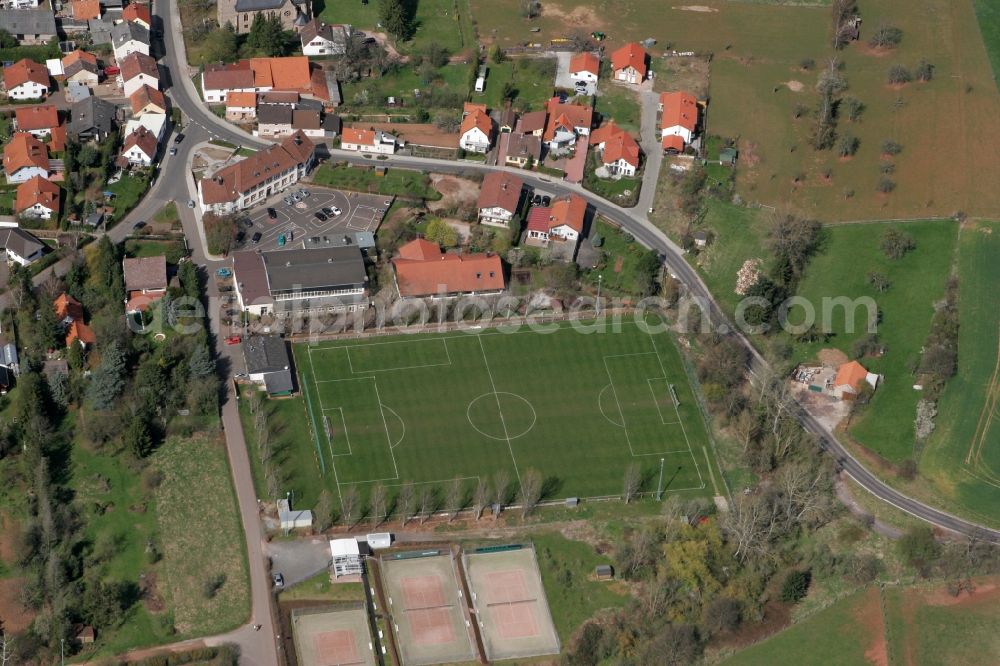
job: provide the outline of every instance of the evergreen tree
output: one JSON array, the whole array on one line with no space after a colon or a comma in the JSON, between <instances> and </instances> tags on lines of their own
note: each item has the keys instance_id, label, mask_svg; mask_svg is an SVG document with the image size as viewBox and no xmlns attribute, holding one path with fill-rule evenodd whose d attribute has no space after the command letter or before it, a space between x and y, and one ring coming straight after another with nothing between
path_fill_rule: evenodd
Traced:
<instances>
[{"instance_id":1,"label":"evergreen tree","mask_svg":"<svg viewBox=\"0 0 1000 666\"><path fill-rule=\"evenodd\" d=\"M126 356L116 340L110 344L102 353L101 363L93 374L87 393L88 400L94 409L103 411L111 408L123 390L125 382L124 376L126 364Z\"/></svg>"},{"instance_id":2,"label":"evergreen tree","mask_svg":"<svg viewBox=\"0 0 1000 666\"><path fill-rule=\"evenodd\" d=\"M183 261L178 268L178 279L186 297L197 299L199 295L199 284L197 268L193 262L189 261Z\"/></svg>"},{"instance_id":3,"label":"evergreen tree","mask_svg":"<svg viewBox=\"0 0 1000 666\"><path fill-rule=\"evenodd\" d=\"M50 395L54 403L63 408L68 407L70 400L70 395L68 377L64 374L60 372L48 377L47 382Z\"/></svg>"},{"instance_id":4,"label":"evergreen tree","mask_svg":"<svg viewBox=\"0 0 1000 666\"><path fill-rule=\"evenodd\" d=\"M379 11L380 22L387 32L397 40L406 40L411 36L413 27L412 22L412 18L406 8L402 0L381 0Z\"/></svg>"},{"instance_id":5,"label":"evergreen tree","mask_svg":"<svg viewBox=\"0 0 1000 666\"><path fill-rule=\"evenodd\" d=\"M189 369L192 376L199 377L210 375L215 372L215 363L211 356L209 349L206 344L196 344L188 360Z\"/></svg>"},{"instance_id":6,"label":"evergreen tree","mask_svg":"<svg viewBox=\"0 0 1000 666\"><path fill-rule=\"evenodd\" d=\"M147 420L140 414L135 414L129 422L125 435L125 443L129 450L138 458L143 458L151 452L153 443L152 438Z\"/></svg>"}]
</instances>

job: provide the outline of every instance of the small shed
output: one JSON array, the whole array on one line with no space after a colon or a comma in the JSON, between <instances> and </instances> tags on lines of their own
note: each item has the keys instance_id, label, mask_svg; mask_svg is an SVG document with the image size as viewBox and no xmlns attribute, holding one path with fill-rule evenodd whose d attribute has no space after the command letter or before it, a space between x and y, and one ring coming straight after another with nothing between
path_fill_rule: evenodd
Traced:
<instances>
[{"instance_id":1,"label":"small shed","mask_svg":"<svg viewBox=\"0 0 1000 666\"><path fill-rule=\"evenodd\" d=\"M722 166L735 167L738 156L738 151L732 147L726 147L720 151L720 162Z\"/></svg>"},{"instance_id":2,"label":"small shed","mask_svg":"<svg viewBox=\"0 0 1000 666\"><path fill-rule=\"evenodd\" d=\"M277 503L280 526L282 530L288 530L304 528L311 528L313 521L313 517L311 511L307 510L293 510L288 499L279 499Z\"/></svg>"},{"instance_id":3,"label":"small shed","mask_svg":"<svg viewBox=\"0 0 1000 666\"><path fill-rule=\"evenodd\" d=\"M333 571L336 578L343 576L360 575L363 571L359 545L356 539L350 538L338 539L329 541L333 565Z\"/></svg>"},{"instance_id":4,"label":"small shed","mask_svg":"<svg viewBox=\"0 0 1000 666\"><path fill-rule=\"evenodd\" d=\"M694 242L697 247L702 248L706 247L709 241L709 236L708 232L701 230L695 231L692 235Z\"/></svg>"},{"instance_id":5,"label":"small shed","mask_svg":"<svg viewBox=\"0 0 1000 666\"><path fill-rule=\"evenodd\" d=\"M76 635L77 640L83 645L94 644L96 637L96 630L91 626L87 625L80 628L79 629Z\"/></svg>"},{"instance_id":6,"label":"small shed","mask_svg":"<svg viewBox=\"0 0 1000 666\"><path fill-rule=\"evenodd\" d=\"M598 565L595 570L595 574L598 580L610 580L614 578L614 571L612 566L606 564L604 565Z\"/></svg>"},{"instance_id":7,"label":"small shed","mask_svg":"<svg viewBox=\"0 0 1000 666\"><path fill-rule=\"evenodd\" d=\"M383 533L374 533L366 535L366 540L369 546L372 550L385 549L390 547L392 542L392 534L387 532Z\"/></svg>"}]
</instances>

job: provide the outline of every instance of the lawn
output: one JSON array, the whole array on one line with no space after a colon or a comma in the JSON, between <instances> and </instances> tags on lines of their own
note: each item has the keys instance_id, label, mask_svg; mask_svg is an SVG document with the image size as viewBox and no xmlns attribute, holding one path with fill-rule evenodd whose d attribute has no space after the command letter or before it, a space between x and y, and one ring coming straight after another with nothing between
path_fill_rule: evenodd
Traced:
<instances>
[{"instance_id":1,"label":"lawn","mask_svg":"<svg viewBox=\"0 0 1000 666\"><path fill-rule=\"evenodd\" d=\"M360 106L384 110L388 97L392 96L408 105L412 103L415 88L420 91L425 98L433 88L434 94L455 93L464 100L469 95L469 70L467 65L456 64L443 66L435 71L435 78L428 83L421 78L418 68L402 64L398 69L377 78L370 78L341 84L344 109L357 111Z\"/></svg>"},{"instance_id":2,"label":"lawn","mask_svg":"<svg viewBox=\"0 0 1000 666\"><path fill-rule=\"evenodd\" d=\"M164 207L153 216L153 222L171 224L179 220L176 203L172 201L167 203Z\"/></svg>"},{"instance_id":3,"label":"lawn","mask_svg":"<svg viewBox=\"0 0 1000 666\"><path fill-rule=\"evenodd\" d=\"M126 254L130 257L142 258L146 257L165 256L169 264L176 265L181 258L187 255L183 242L179 241L169 241L134 239L127 239L124 246Z\"/></svg>"},{"instance_id":4,"label":"lawn","mask_svg":"<svg viewBox=\"0 0 1000 666\"><path fill-rule=\"evenodd\" d=\"M513 106L523 112L542 110L545 104L553 95L556 59L551 58L537 59L518 58L507 60L499 64L489 63L485 89L483 93L473 93L472 101L485 103L490 109L503 107L503 90L506 83L511 82L515 91Z\"/></svg>"},{"instance_id":5,"label":"lawn","mask_svg":"<svg viewBox=\"0 0 1000 666\"><path fill-rule=\"evenodd\" d=\"M972 0L978 21L980 31L991 63L995 78L1000 86L1000 0Z\"/></svg>"},{"instance_id":6,"label":"lawn","mask_svg":"<svg viewBox=\"0 0 1000 666\"><path fill-rule=\"evenodd\" d=\"M532 539L550 611L561 641L565 647L572 634L589 618L602 609L623 607L630 599L628 592L616 583L596 581L593 577L596 566L614 563L605 556L596 554L593 547L583 542L568 539L557 532L533 534Z\"/></svg>"},{"instance_id":7,"label":"lawn","mask_svg":"<svg viewBox=\"0 0 1000 666\"><path fill-rule=\"evenodd\" d=\"M120 220L127 212L133 208L149 189L149 177L137 177L126 173L118 182L106 186L105 190L116 194L110 202L114 209L113 218L116 221Z\"/></svg>"},{"instance_id":8,"label":"lawn","mask_svg":"<svg viewBox=\"0 0 1000 666\"><path fill-rule=\"evenodd\" d=\"M635 92L623 85L616 84L609 80L602 80L596 99L595 110L600 116L602 123L612 119L621 127L637 136L640 130L641 116L641 107Z\"/></svg>"},{"instance_id":9,"label":"lawn","mask_svg":"<svg viewBox=\"0 0 1000 666\"><path fill-rule=\"evenodd\" d=\"M723 662L726 666L768 666L779 663L823 666L857 666L880 662L868 658L868 651L876 646L882 635L881 626L882 622L877 587L849 595L799 623L738 653Z\"/></svg>"},{"instance_id":10,"label":"lawn","mask_svg":"<svg viewBox=\"0 0 1000 666\"><path fill-rule=\"evenodd\" d=\"M995 373L1000 342L1000 312L996 307L996 296L1000 288L1000 224L983 224L964 227L959 238L960 319L958 372L949 382L940 399L936 431L925 446L920 462L920 472L925 484L929 481L933 489L944 495L957 512L968 513L995 526L1000 524L1000 487L997 482L1000 475L1000 426L983 427L982 416L1000 389Z\"/></svg>"},{"instance_id":11,"label":"lawn","mask_svg":"<svg viewBox=\"0 0 1000 666\"><path fill-rule=\"evenodd\" d=\"M337 602L352 601L365 601L365 593L363 584L359 582L339 583L332 583L330 579L330 573L327 569L310 578L282 591L279 595L279 602L298 601L304 600Z\"/></svg>"},{"instance_id":12,"label":"lawn","mask_svg":"<svg viewBox=\"0 0 1000 666\"><path fill-rule=\"evenodd\" d=\"M198 436L189 440L169 439L157 453L156 464L164 478L156 493L159 526L161 531L166 583L164 592L171 600L178 638L217 634L233 629L246 621L250 608L248 576L244 537L224 445L220 439ZM216 575L222 579L221 587L209 598L205 584Z\"/></svg>"},{"instance_id":13,"label":"lawn","mask_svg":"<svg viewBox=\"0 0 1000 666\"><path fill-rule=\"evenodd\" d=\"M622 177L616 180L609 178L599 178L593 173L597 165L596 156L596 150L588 156L588 163L583 184L587 190L622 207L635 207L642 184L641 171L637 173L637 177Z\"/></svg>"},{"instance_id":14,"label":"lawn","mask_svg":"<svg viewBox=\"0 0 1000 666\"><path fill-rule=\"evenodd\" d=\"M426 173L403 169L389 169L384 176L378 175L373 168L342 165L332 166L324 164L317 169L312 178L315 184L339 189L363 192L369 192L415 199L437 200L441 198L441 194L433 188L430 178Z\"/></svg>"},{"instance_id":15,"label":"lawn","mask_svg":"<svg viewBox=\"0 0 1000 666\"><path fill-rule=\"evenodd\" d=\"M471 487L477 478L504 472L511 477L513 491L529 469L537 470L545 480L543 494L547 499L619 495L626 466L639 463L645 492L654 492L662 459L666 491L697 495L714 493L714 469L710 474L707 432L673 340L663 333L650 334L630 320L619 328L584 334L565 324L545 333L528 330L394 337L294 346L296 363L307 399L327 486L338 491L353 484L365 489L377 481L392 487L406 481L438 485L460 476ZM680 402L675 409L671 386Z\"/></svg>"},{"instance_id":16,"label":"lawn","mask_svg":"<svg viewBox=\"0 0 1000 666\"><path fill-rule=\"evenodd\" d=\"M412 40L396 44L397 49L406 53L425 51L432 42L443 46L451 53L456 54L473 45L474 39L466 0L415 0L415 20L416 30ZM330 0L318 0L313 7L315 13L323 22L351 24L355 29L370 31L382 31L376 26L379 22L379 0L373 0L366 5L359 2L334 2Z\"/></svg>"},{"instance_id":17,"label":"lawn","mask_svg":"<svg viewBox=\"0 0 1000 666\"><path fill-rule=\"evenodd\" d=\"M810 302L817 312L817 325L821 324L823 298L845 296L850 299L873 298L881 315L878 334L887 351L882 357L861 359L866 368L885 377L862 416L851 425L850 432L857 441L891 461L898 462L913 455L915 410L920 394L912 389L914 378L910 368L918 359L929 332L934 303L942 296L954 255L958 228L954 222L915 222L896 225L872 224L829 227L824 250L812 260L801 283L798 295ZM858 309L855 330L847 332L844 308L836 308L828 323L833 336L829 341L795 345L794 357L798 360L809 360L823 347L837 348L850 355L853 343L866 334L864 310ZM882 235L892 226L909 234L916 240L916 248L900 260L888 260L879 247ZM871 270L883 273L891 282L885 293L877 293L866 278ZM794 321L799 313L797 306L789 314Z\"/></svg>"},{"instance_id":18,"label":"lawn","mask_svg":"<svg viewBox=\"0 0 1000 666\"><path fill-rule=\"evenodd\" d=\"M637 270L640 260L649 250L629 237L624 232L602 220L597 220L595 231L604 241L599 249L606 253L607 259L605 265L587 273L584 279L594 287L598 285L598 276L601 276L601 284L606 297L621 293L626 294L638 294L637 279Z\"/></svg>"}]
</instances>

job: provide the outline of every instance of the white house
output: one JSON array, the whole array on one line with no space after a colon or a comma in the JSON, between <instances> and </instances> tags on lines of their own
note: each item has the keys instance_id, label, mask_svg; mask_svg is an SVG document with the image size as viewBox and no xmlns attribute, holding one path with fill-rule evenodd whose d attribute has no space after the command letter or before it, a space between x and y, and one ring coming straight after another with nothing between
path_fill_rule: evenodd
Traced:
<instances>
[{"instance_id":1,"label":"white house","mask_svg":"<svg viewBox=\"0 0 1000 666\"><path fill-rule=\"evenodd\" d=\"M330 548L333 564L334 575L337 579L342 576L359 575L363 572L362 560L358 541L353 538L330 540Z\"/></svg>"},{"instance_id":2,"label":"white house","mask_svg":"<svg viewBox=\"0 0 1000 666\"><path fill-rule=\"evenodd\" d=\"M697 127L698 119L698 106L696 96L686 92L670 92L661 94L659 103L661 132L661 143L664 150L681 151L692 141Z\"/></svg>"},{"instance_id":3,"label":"white house","mask_svg":"<svg viewBox=\"0 0 1000 666\"><path fill-rule=\"evenodd\" d=\"M121 154L130 165L148 167L152 165L157 154L158 142L156 135L143 126L139 126L136 130L126 136Z\"/></svg>"},{"instance_id":4,"label":"white house","mask_svg":"<svg viewBox=\"0 0 1000 666\"><path fill-rule=\"evenodd\" d=\"M351 34L351 25L331 25L321 22L318 18L314 18L299 31L303 55L310 56L337 55L343 55L346 51L347 42Z\"/></svg>"},{"instance_id":5,"label":"white house","mask_svg":"<svg viewBox=\"0 0 1000 666\"><path fill-rule=\"evenodd\" d=\"M640 84L646 77L648 72L647 61L648 57L646 51L639 43L631 42L612 53L611 59L613 79L633 84Z\"/></svg>"},{"instance_id":6,"label":"white house","mask_svg":"<svg viewBox=\"0 0 1000 666\"><path fill-rule=\"evenodd\" d=\"M527 227L526 244L538 247L548 247L551 241L560 242L569 242L575 245L583 231L587 206L586 200L578 195L573 194L553 201L551 208L539 207L533 207L528 218Z\"/></svg>"},{"instance_id":7,"label":"white house","mask_svg":"<svg viewBox=\"0 0 1000 666\"><path fill-rule=\"evenodd\" d=\"M43 65L27 59L23 59L4 68L3 73L4 85L10 98L17 100L27 100L42 99L46 97L48 93L50 80L48 69Z\"/></svg>"},{"instance_id":8,"label":"white house","mask_svg":"<svg viewBox=\"0 0 1000 666\"><path fill-rule=\"evenodd\" d=\"M157 142L161 142L165 135L167 120L166 114L150 113L144 113L138 117L128 121L125 127L124 134L126 137L142 128L144 128L156 138Z\"/></svg>"},{"instance_id":9,"label":"white house","mask_svg":"<svg viewBox=\"0 0 1000 666\"><path fill-rule=\"evenodd\" d=\"M130 54L137 52L149 56L150 35L148 30L137 22L126 21L113 26L111 33L113 50L116 60L120 61Z\"/></svg>"},{"instance_id":10,"label":"white house","mask_svg":"<svg viewBox=\"0 0 1000 666\"><path fill-rule=\"evenodd\" d=\"M482 110L476 109L464 116L460 130L461 137L459 143L460 148L468 152L485 153L490 150L493 131L492 119Z\"/></svg>"},{"instance_id":11,"label":"white house","mask_svg":"<svg viewBox=\"0 0 1000 666\"><path fill-rule=\"evenodd\" d=\"M340 147L344 150L382 154L394 154L399 142L395 136L379 130L368 130L352 128L343 128Z\"/></svg>"},{"instance_id":12,"label":"white house","mask_svg":"<svg viewBox=\"0 0 1000 666\"><path fill-rule=\"evenodd\" d=\"M60 189L57 185L42 177L36 176L17 186L14 211L18 215L23 215L40 219L50 219L53 214L58 214L60 206Z\"/></svg>"},{"instance_id":13,"label":"white house","mask_svg":"<svg viewBox=\"0 0 1000 666\"><path fill-rule=\"evenodd\" d=\"M492 226L505 227L510 227L512 221L517 213L523 189L523 181L513 174L506 172L490 172L484 178L477 204L480 223Z\"/></svg>"},{"instance_id":14,"label":"white house","mask_svg":"<svg viewBox=\"0 0 1000 666\"><path fill-rule=\"evenodd\" d=\"M598 80L600 65L600 59L593 53L586 52L576 54L571 58L569 66L569 73L571 78L575 81L582 81L588 83L593 83Z\"/></svg>"},{"instance_id":15,"label":"white house","mask_svg":"<svg viewBox=\"0 0 1000 666\"><path fill-rule=\"evenodd\" d=\"M50 166L47 146L29 132L16 132L4 148L3 157L4 169L8 183L23 183L37 176L48 179Z\"/></svg>"},{"instance_id":16,"label":"white house","mask_svg":"<svg viewBox=\"0 0 1000 666\"><path fill-rule=\"evenodd\" d=\"M630 177L635 175L640 165L640 148L635 139L621 128L612 120L593 132L590 137L590 143L601 152L601 162L608 176L617 179L623 177Z\"/></svg>"},{"instance_id":17,"label":"white house","mask_svg":"<svg viewBox=\"0 0 1000 666\"><path fill-rule=\"evenodd\" d=\"M547 117L542 141L553 151L565 150L575 145L579 137L589 137L593 120L593 108L589 106L561 103L558 97L552 97L547 104Z\"/></svg>"},{"instance_id":18,"label":"white house","mask_svg":"<svg viewBox=\"0 0 1000 666\"><path fill-rule=\"evenodd\" d=\"M130 97L145 85L149 86L154 89L159 90L159 74L155 59L145 54L135 52L119 60L120 70L119 78L125 96Z\"/></svg>"},{"instance_id":19,"label":"white house","mask_svg":"<svg viewBox=\"0 0 1000 666\"><path fill-rule=\"evenodd\" d=\"M46 246L37 238L28 232L16 227L0 229L0 246L5 250L8 261L24 266L29 265L43 256Z\"/></svg>"}]
</instances>

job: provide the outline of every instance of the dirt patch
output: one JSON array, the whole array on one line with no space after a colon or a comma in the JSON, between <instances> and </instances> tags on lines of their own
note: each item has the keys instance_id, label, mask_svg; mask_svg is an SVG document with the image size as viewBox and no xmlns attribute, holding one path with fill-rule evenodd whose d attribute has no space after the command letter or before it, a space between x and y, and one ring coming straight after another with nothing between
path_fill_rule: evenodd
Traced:
<instances>
[{"instance_id":1,"label":"dirt patch","mask_svg":"<svg viewBox=\"0 0 1000 666\"><path fill-rule=\"evenodd\" d=\"M449 175L431 174L432 185L443 195L440 200L428 203L428 208L432 211L448 210L470 206L475 207L479 194L480 186L478 182Z\"/></svg>"},{"instance_id":2,"label":"dirt patch","mask_svg":"<svg viewBox=\"0 0 1000 666\"><path fill-rule=\"evenodd\" d=\"M30 626L35 616L35 612L21 604L20 595L25 579L19 578L0 579L0 616L3 620L5 630L13 634L19 633Z\"/></svg>"},{"instance_id":3,"label":"dirt patch","mask_svg":"<svg viewBox=\"0 0 1000 666\"><path fill-rule=\"evenodd\" d=\"M951 595L944 587L925 592L923 596L926 603L931 606L969 606L984 603L996 603L1000 598L1000 590L996 583L976 584L972 593L963 592L956 596Z\"/></svg>"},{"instance_id":4,"label":"dirt patch","mask_svg":"<svg viewBox=\"0 0 1000 666\"><path fill-rule=\"evenodd\" d=\"M865 638L871 641L865 652L865 656L868 661L876 666L888 666L888 653L883 614L882 614L878 588L870 587L864 594L863 600L854 614L858 626L867 634Z\"/></svg>"},{"instance_id":5,"label":"dirt patch","mask_svg":"<svg viewBox=\"0 0 1000 666\"><path fill-rule=\"evenodd\" d=\"M837 368L841 365L848 362L849 360L848 356L842 351L837 349L827 348L819 351L817 357L822 364L833 368Z\"/></svg>"},{"instance_id":6,"label":"dirt patch","mask_svg":"<svg viewBox=\"0 0 1000 666\"><path fill-rule=\"evenodd\" d=\"M458 144L460 137L460 133L450 133L444 132L431 123L350 123L351 127L368 129L372 128L389 132L400 137L410 144L440 148L454 149Z\"/></svg>"},{"instance_id":7,"label":"dirt patch","mask_svg":"<svg viewBox=\"0 0 1000 666\"><path fill-rule=\"evenodd\" d=\"M701 5L690 5L688 6L673 6L672 9L676 10L685 11L707 13L715 13L719 11L719 9Z\"/></svg>"},{"instance_id":8,"label":"dirt patch","mask_svg":"<svg viewBox=\"0 0 1000 666\"><path fill-rule=\"evenodd\" d=\"M795 80L790 80L784 83L790 91L796 92L800 92L804 89L804 85L802 82Z\"/></svg>"},{"instance_id":9,"label":"dirt patch","mask_svg":"<svg viewBox=\"0 0 1000 666\"><path fill-rule=\"evenodd\" d=\"M585 27L589 30L606 27L606 23L594 9L590 7L576 7L571 11L567 12L549 3L544 3L542 10L543 16L548 17L558 18L564 23L569 25Z\"/></svg>"},{"instance_id":10,"label":"dirt patch","mask_svg":"<svg viewBox=\"0 0 1000 666\"><path fill-rule=\"evenodd\" d=\"M710 77L710 62L707 58L698 56L666 57L660 62L660 72L653 82L654 92L665 92L690 91L700 98L708 97Z\"/></svg>"},{"instance_id":11,"label":"dirt patch","mask_svg":"<svg viewBox=\"0 0 1000 666\"><path fill-rule=\"evenodd\" d=\"M622 256L616 257L616 260L613 269L614 273L620 273L623 265L624 259Z\"/></svg>"},{"instance_id":12,"label":"dirt patch","mask_svg":"<svg viewBox=\"0 0 1000 666\"><path fill-rule=\"evenodd\" d=\"M12 565L16 558L16 549L15 545L17 537L20 531L20 525L8 512L0 512L0 561L8 565Z\"/></svg>"},{"instance_id":13,"label":"dirt patch","mask_svg":"<svg viewBox=\"0 0 1000 666\"><path fill-rule=\"evenodd\" d=\"M157 583L157 575L154 573L146 573L141 576L139 585L140 591L140 597L143 601L146 610L152 613L158 613L164 611L166 606L162 595L159 593Z\"/></svg>"}]
</instances>

